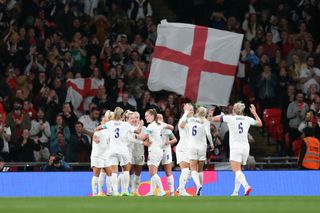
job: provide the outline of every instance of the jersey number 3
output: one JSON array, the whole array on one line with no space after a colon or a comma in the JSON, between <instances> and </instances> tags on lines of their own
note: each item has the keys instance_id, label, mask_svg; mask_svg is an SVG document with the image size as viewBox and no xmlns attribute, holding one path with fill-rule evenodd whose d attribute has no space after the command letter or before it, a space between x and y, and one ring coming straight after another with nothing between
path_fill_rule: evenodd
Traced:
<instances>
[{"instance_id":1,"label":"jersey number 3","mask_svg":"<svg viewBox=\"0 0 320 213\"><path fill-rule=\"evenodd\" d=\"M243 126L241 125L243 125L241 121L238 125L239 133L241 134L243 131Z\"/></svg>"},{"instance_id":2,"label":"jersey number 3","mask_svg":"<svg viewBox=\"0 0 320 213\"><path fill-rule=\"evenodd\" d=\"M115 138L119 138L119 128L116 128L115 131L115 135L114 136Z\"/></svg>"}]
</instances>

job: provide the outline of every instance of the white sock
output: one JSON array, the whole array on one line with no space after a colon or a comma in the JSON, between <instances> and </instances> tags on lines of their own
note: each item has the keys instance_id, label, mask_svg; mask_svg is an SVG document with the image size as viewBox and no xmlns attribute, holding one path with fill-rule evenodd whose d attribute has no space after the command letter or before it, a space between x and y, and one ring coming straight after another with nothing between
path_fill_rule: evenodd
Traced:
<instances>
[{"instance_id":1,"label":"white sock","mask_svg":"<svg viewBox=\"0 0 320 213\"><path fill-rule=\"evenodd\" d=\"M247 189L249 185L248 184L246 180L245 176L242 171L237 171L236 174L236 179L238 179L238 180L245 189Z\"/></svg>"},{"instance_id":2,"label":"white sock","mask_svg":"<svg viewBox=\"0 0 320 213\"><path fill-rule=\"evenodd\" d=\"M106 177L106 181L107 189L108 193L111 193L113 191L112 188L112 183L111 179L112 181L112 176L108 176Z\"/></svg>"},{"instance_id":3,"label":"white sock","mask_svg":"<svg viewBox=\"0 0 320 213\"><path fill-rule=\"evenodd\" d=\"M198 173L199 174L200 184L201 185L203 185L204 175L203 171Z\"/></svg>"},{"instance_id":4,"label":"white sock","mask_svg":"<svg viewBox=\"0 0 320 213\"><path fill-rule=\"evenodd\" d=\"M193 171L191 172L192 180L193 178L195 185L196 183L196 185L198 189L201 185L200 182L199 173L195 171Z\"/></svg>"},{"instance_id":5,"label":"white sock","mask_svg":"<svg viewBox=\"0 0 320 213\"><path fill-rule=\"evenodd\" d=\"M117 195L118 191L118 184L117 173L112 173L111 179L112 187L112 192L116 193Z\"/></svg>"},{"instance_id":6,"label":"white sock","mask_svg":"<svg viewBox=\"0 0 320 213\"><path fill-rule=\"evenodd\" d=\"M187 182L192 178L191 175L191 171L189 170L188 169L187 179L186 183Z\"/></svg>"},{"instance_id":7,"label":"white sock","mask_svg":"<svg viewBox=\"0 0 320 213\"><path fill-rule=\"evenodd\" d=\"M123 174L123 178L122 183L123 181L122 188L122 193L128 193L128 189L130 180L130 176L129 171L124 171Z\"/></svg>"},{"instance_id":8,"label":"white sock","mask_svg":"<svg viewBox=\"0 0 320 213\"><path fill-rule=\"evenodd\" d=\"M170 193L174 193L174 179L173 175L171 175L167 177L167 180L169 188Z\"/></svg>"},{"instance_id":9,"label":"white sock","mask_svg":"<svg viewBox=\"0 0 320 213\"><path fill-rule=\"evenodd\" d=\"M134 192L133 190L134 193L138 192L138 190L140 183L140 176L136 176L135 174L133 182L134 188Z\"/></svg>"},{"instance_id":10,"label":"white sock","mask_svg":"<svg viewBox=\"0 0 320 213\"><path fill-rule=\"evenodd\" d=\"M238 179L236 175L235 177L235 181L233 194L238 194L241 184Z\"/></svg>"},{"instance_id":11,"label":"white sock","mask_svg":"<svg viewBox=\"0 0 320 213\"><path fill-rule=\"evenodd\" d=\"M161 193L165 192L164 191L163 185L162 184L161 179L158 175L157 173L156 175L152 176L155 177L156 186L158 186L160 194Z\"/></svg>"},{"instance_id":12,"label":"white sock","mask_svg":"<svg viewBox=\"0 0 320 213\"><path fill-rule=\"evenodd\" d=\"M92 188L92 195L97 195L97 191L98 181L98 177L94 176L93 175L91 184Z\"/></svg>"},{"instance_id":13,"label":"white sock","mask_svg":"<svg viewBox=\"0 0 320 213\"><path fill-rule=\"evenodd\" d=\"M187 182L190 171L189 168L183 168L181 171L180 177L179 180L179 190L185 190L185 186Z\"/></svg>"},{"instance_id":14,"label":"white sock","mask_svg":"<svg viewBox=\"0 0 320 213\"><path fill-rule=\"evenodd\" d=\"M130 192L133 193L134 189L134 176L136 175L132 174L130 176L129 188L130 186Z\"/></svg>"},{"instance_id":15,"label":"white sock","mask_svg":"<svg viewBox=\"0 0 320 213\"><path fill-rule=\"evenodd\" d=\"M149 194L154 195L154 192L156 188L156 183L157 185L156 181L156 177L155 176L157 175L155 175L151 177L150 184L150 190Z\"/></svg>"},{"instance_id":16,"label":"white sock","mask_svg":"<svg viewBox=\"0 0 320 213\"><path fill-rule=\"evenodd\" d=\"M121 191L122 194L124 188L123 183L124 185L123 177L123 173L120 173L118 177L118 187L122 188L118 191Z\"/></svg>"},{"instance_id":17,"label":"white sock","mask_svg":"<svg viewBox=\"0 0 320 213\"><path fill-rule=\"evenodd\" d=\"M98 183L98 193L103 193L103 189L106 176L106 173L102 172L100 172Z\"/></svg>"}]
</instances>

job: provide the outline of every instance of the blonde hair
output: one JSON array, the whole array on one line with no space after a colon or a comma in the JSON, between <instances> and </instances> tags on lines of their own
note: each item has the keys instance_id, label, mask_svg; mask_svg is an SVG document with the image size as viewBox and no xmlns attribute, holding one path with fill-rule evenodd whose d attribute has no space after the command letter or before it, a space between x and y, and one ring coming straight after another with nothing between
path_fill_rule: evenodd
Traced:
<instances>
[{"instance_id":1,"label":"blonde hair","mask_svg":"<svg viewBox=\"0 0 320 213\"><path fill-rule=\"evenodd\" d=\"M200 118L205 118L205 117L207 113L207 109L204 107L199 107L197 110L197 116Z\"/></svg>"},{"instance_id":2,"label":"blonde hair","mask_svg":"<svg viewBox=\"0 0 320 213\"><path fill-rule=\"evenodd\" d=\"M245 108L245 104L241 102L238 102L234 104L233 109L233 113L237 115L243 115L243 113Z\"/></svg>"},{"instance_id":3,"label":"blonde hair","mask_svg":"<svg viewBox=\"0 0 320 213\"><path fill-rule=\"evenodd\" d=\"M157 120L158 122L162 122L163 120L163 115L158 113L157 116Z\"/></svg>"},{"instance_id":4,"label":"blonde hair","mask_svg":"<svg viewBox=\"0 0 320 213\"><path fill-rule=\"evenodd\" d=\"M113 116L113 112L109 110L107 110L104 115L104 117L105 117L107 121L111 120Z\"/></svg>"},{"instance_id":5,"label":"blonde hair","mask_svg":"<svg viewBox=\"0 0 320 213\"><path fill-rule=\"evenodd\" d=\"M122 120L122 116L124 112L122 108L118 107L116 107L113 114L112 119L118 121Z\"/></svg>"}]
</instances>

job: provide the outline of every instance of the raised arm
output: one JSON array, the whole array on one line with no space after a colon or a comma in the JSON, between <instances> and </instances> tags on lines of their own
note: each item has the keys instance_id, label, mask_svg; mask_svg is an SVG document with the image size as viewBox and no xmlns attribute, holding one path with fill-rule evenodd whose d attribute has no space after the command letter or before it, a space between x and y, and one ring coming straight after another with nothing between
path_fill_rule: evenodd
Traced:
<instances>
[{"instance_id":1,"label":"raised arm","mask_svg":"<svg viewBox=\"0 0 320 213\"><path fill-rule=\"evenodd\" d=\"M210 129L210 123L211 122L207 121L205 123L205 128L206 136L207 136L211 149L210 147L211 152L214 148L214 147L213 141Z\"/></svg>"},{"instance_id":2,"label":"raised arm","mask_svg":"<svg viewBox=\"0 0 320 213\"><path fill-rule=\"evenodd\" d=\"M262 122L260 118L256 112L256 109L254 105L252 103L250 106L250 111L253 115L256 121L256 126L258 127L262 127Z\"/></svg>"}]
</instances>

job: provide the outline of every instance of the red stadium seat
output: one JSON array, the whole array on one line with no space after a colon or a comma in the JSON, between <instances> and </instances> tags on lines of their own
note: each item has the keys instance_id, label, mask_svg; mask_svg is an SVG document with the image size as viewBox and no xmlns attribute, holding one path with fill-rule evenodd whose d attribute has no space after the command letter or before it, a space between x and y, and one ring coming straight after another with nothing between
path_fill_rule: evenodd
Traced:
<instances>
[{"instance_id":1,"label":"red stadium seat","mask_svg":"<svg viewBox=\"0 0 320 213\"><path fill-rule=\"evenodd\" d=\"M283 138L283 128L281 122L281 116L282 110L278 108L268 108L263 111L263 120L265 127L266 130L268 134L268 136L267 140L270 145L270 139L272 138L273 140L278 142L282 140Z\"/></svg>"}]
</instances>

